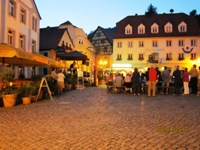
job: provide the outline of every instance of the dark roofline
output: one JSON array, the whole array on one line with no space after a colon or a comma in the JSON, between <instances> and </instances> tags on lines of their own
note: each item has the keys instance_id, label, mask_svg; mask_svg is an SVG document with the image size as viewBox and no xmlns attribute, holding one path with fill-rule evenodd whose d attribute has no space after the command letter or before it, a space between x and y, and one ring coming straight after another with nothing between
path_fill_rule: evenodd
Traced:
<instances>
[{"instance_id":1,"label":"dark roofline","mask_svg":"<svg viewBox=\"0 0 200 150\"><path fill-rule=\"evenodd\" d=\"M146 15L138 15L128 16L123 19L116 24L116 31L114 37L115 38L137 38L142 37L140 38L153 37L168 37L187 36L199 36L200 34L200 30L199 25L197 19L184 13L172 13L174 14L169 13L168 14L164 14ZM188 32L180 33L176 27L181 21L183 21L187 23L188 27ZM167 22L171 22L174 27L173 28L173 32L171 33L166 33L163 31L163 27ZM152 23L157 23L159 26L159 33L157 34L153 34L150 32ZM131 24L129 25L133 26L133 33L129 35L125 34L125 28L127 24ZM142 24L141 23L145 25L145 34L138 34L137 29L138 25Z\"/></svg>"},{"instance_id":2,"label":"dark roofline","mask_svg":"<svg viewBox=\"0 0 200 150\"><path fill-rule=\"evenodd\" d=\"M66 25L71 25L76 28L79 28L77 27L70 22L71 21L67 21L65 22L60 24L59 26Z\"/></svg>"}]
</instances>

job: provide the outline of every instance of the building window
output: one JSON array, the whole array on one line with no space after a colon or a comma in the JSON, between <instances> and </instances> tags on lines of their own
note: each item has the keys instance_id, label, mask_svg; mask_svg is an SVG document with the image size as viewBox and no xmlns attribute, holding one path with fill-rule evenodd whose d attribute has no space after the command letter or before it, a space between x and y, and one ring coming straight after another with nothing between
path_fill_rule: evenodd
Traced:
<instances>
[{"instance_id":1,"label":"building window","mask_svg":"<svg viewBox=\"0 0 200 150\"><path fill-rule=\"evenodd\" d=\"M138 27L138 34L144 34L145 32L145 26L142 24L141 23Z\"/></svg>"},{"instance_id":2,"label":"building window","mask_svg":"<svg viewBox=\"0 0 200 150\"><path fill-rule=\"evenodd\" d=\"M143 41L139 41L139 47L144 47L144 42Z\"/></svg>"},{"instance_id":3,"label":"building window","mask_svg":"<svg viewBox=\"0 0 200 150\"><path fill-rule=\"evenodd\" d=\"M25 36L24 35L20 35L19 40L19 48L21 49L25 49Z\"/></svg>"},{"instance_id":4,"label":"building window","mask_svg":"<svg viewBox=\"0 0 200 150\"><path fill-rule=\"evenodd\" d=\"M184 60L184 53L180 53L178 59L179 60Z\"/></svg>"},{"instance_id":5,"label":"building window","mask_svg":"<svg viewBox=\"0 0 200 150\"><path fill-rule=\"evenodd\" d=\"M20 16L20 21L24 23L26 23L26 11L23 9L21 9Z\"/></svg>"},{"instance_id":6,"label":"building window","mask_svg":"<svg viewBox=\"0 0 200 150\"><path fill-rule=\"evenodd\" d=\"M115 60L122 60L122 55L121 54L117 54L117 59Z\"/></svg>"},{"instance_id":7,"label":"building window","mask_svg":"<svg viewBox=\"0 0 200 150\"><path fill-rule=\"evenodd\" d=\"M8 32L8 44L10 45L14 45L14 31L10 30Z\"/></svg>"},{"instance_id":8,"label":"building window","mask_svg":"<svg viewBox=\"0 0 200 150\"><path fill-rule=\"evenodd\" d=\"M32 52L36 52L36 41L34 40L32 40Z\"/></svg>"},{"instance_id":9,"label":"building window","mask_svg":"<svg viewBox=\"0 0 200 150\"><path fill-rule=\"evenodd\" d=\"M128 54L128 56L127 60L133 60L132 55L133 54Z\"/></svg>"},{"instance_id":10,"label":"building window","mask_svg":"<svg viewBox=\"0 0 200 150\"><path fill-rule=\"evenodd\" d=\"M125 34L132 34L132 26L128 24L125 28Z\"/></svg>"},{"instance_id":11,"label":"building window","mask_svg":"<svg viewBox=\"0 0 200 150\"><path fill-rule=\"evenodd\" d=\"M139 28L138 30L138 34L144 34L144 28Z\"/></svg>"},{"instance_id":12,"label":"building window","mask_svg":"<svg viewBox=\"0 0 200 150\"><path fill-rule=\"evenodd\" d=\"M166 60L172 60L172 53L167 53L166 56Z\"/></svg>"},{"instance_id":13,"label":"building window","mask_svg":"<svg viewBox=\"0 0 200 150\"><path fill-rule=\"evenodd\" d=\"M196 53L191 53L191 60L196 60L197 58L196 57Z\"/></svg>"},{"instance_id":14,"label":"building window","mask_svg":"<svg viewBox=\"0 0 200 150\"><path fill-rule=\"evenodd\" d=\"M144 60L144 58L143 54L139 54L139 56L138 60Z\"/></svg>"},{"instance_id":15,"label":"building window","mask_svg":"<svg viewBox=\"0 0 200 150\"><path fill-rule=\"evenodd\" d=\"M184 40L179 40L178 42L178 46L184 46Z\"/></svg>"},{"instance_id":16,"label":"building window","mask_svg":"<svg viewBox=\"0 0 200 150\"><path fill-rule=\"evenodd\" d=\"M158 25L155 23L151 26L151 33L159 33Z\"/></svg>"},{"instance_id":17,"label":"building window","mask_svg":"<svg viewBox=\"0 0 200 150\"><path fill-rule=\"evenodd\" d=\"M197 45L197 40L191 40L191 46L196 47Z\"/></svg>"},{"instance_id":18,"label":"building window","mask_svg":"<svg viewBox=\"0 0 200 150\"><path fill-rule=\"evenodd\" d=\"M32 17L32 30L37 31L37 19L34 17Z\"/></svg>"},{"instance_id":19,"label":"building window","mask_svg":"<svg viewBox=\"0 0 200 150\"><path fill-rule=\"evenodd\" d=\"M172 31L172 25L169 21L165 26L164 29L166 34L167 33L171 33Z\"/></svg>"},{"instance_id":20,"label":"building window","mask_svg":"<svg viewBox=\"0 0 200 150\"><path fill-rule=\"evenodd\" d=\"M128 46L129 48L133 47L133 43L132 42L128 42Z\"/></svg>"},{"instance_id":21,"label":"building window","mask_svg":"<svg viewBox=\"0 0 200 150\"><path fill-rule=\"evenodd\" d=\"M152 41L152 46L154 47L158 47L158 41Z\"/></svg>"},{"instance_id":22,"label":"building window","mask_svg":"<svg viewBox=\"0 0 200 150\"><path fill-rule=\"evenodd\" d=\"M181 22L178 27L179 32L186 32L187 30L187 26L185 22Z\"/></svg>"},{"instance_id":23,"label":"building window","mask_svg":"<svg viewBox=\"0 0 200 150\"><path fill-rule=\"evenodd\" d=\"M10 0L9 3L9 13L11 16L15 16L16 12L16 3L12 0Z\"/></svg>"},{"instance_id":24,"label":"building window","mask_svg":"<svg viewBox=\"0 0 200 150\"><path fill-rule=\"evenodd\" d=\"M171 47L172 45L172 41L171 40L167 40L166 43L166 44L167 47Z\"/></svg>"},{"instance_id":25,"label":"building window","mask_svg":"<svg viewBox=\"0 0 200 150\"><path fill-rule=\"evenodd\" d=\"M120 48L122 47L122 42L117 42L117 47Z\"/></svg>"},{"instance_id":26,"label":"building window","mask_svg":"<svg viewBox=\"0 0 200 150\"><path fill-rule=\"evenodd\" d=\"M83 44L83 42L84 44L83 39L79 39L79 44Z\"/></svg>"}]
</instances>

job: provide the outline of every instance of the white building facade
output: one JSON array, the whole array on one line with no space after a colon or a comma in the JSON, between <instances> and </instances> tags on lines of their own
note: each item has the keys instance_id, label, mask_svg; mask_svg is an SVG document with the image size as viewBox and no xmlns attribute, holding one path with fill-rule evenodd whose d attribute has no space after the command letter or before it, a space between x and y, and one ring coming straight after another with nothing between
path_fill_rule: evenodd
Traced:
<instances>
[{"instance_id":1,"label":"white building facade","mask_svg":"<svg viewBox=\"0 0 200 150\"><path fill-rule=\"evenodd\" d=\"M30 53L35 52L39 53L39 33L40 19L41 19L40 15L38 11L34 0L0 0L0 18L1 16L0 23L0 43L5 43L19 49L26 51ZM24 74L26 78L30 78L32 73L33 69L35 69L34 72L38 72L37 68L26 67L18 68L20 67L15 67L15 75L18 76L21 70Z\"/></svg>"}]
</instances>

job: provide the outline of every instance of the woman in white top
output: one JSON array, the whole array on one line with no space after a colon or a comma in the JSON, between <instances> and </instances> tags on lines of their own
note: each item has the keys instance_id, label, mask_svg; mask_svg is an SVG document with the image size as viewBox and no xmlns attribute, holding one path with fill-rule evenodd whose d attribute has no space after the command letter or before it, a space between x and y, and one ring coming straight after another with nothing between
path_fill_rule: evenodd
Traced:
<instances>
[{"instance_id":1,"label":"woman in white top","mask_svg":"<svg viewBox=\"0 0 200 150\"><path fill-rule=\"evenodd\" d=\"M57 80L59 88L59 89L58 93L61 94L62 94L64 87L64 80L65 76L62 71L61 69L57 75L58 76Z\"/></svg>"}]
</instances>

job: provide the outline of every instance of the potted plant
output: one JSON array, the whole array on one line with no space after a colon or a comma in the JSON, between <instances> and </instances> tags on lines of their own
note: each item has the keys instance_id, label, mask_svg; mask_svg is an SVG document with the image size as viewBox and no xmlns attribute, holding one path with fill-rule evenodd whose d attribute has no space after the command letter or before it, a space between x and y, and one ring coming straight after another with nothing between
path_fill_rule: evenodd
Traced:
<instances>
[{"instance_id":1,"label":"potted plant","mask_svg":"<svg viewBox=\"0 0 200 150\"><path fill-rule=\"evenodd\" d=\"M22 98L23 104L29 104L31 102L32 94L32 93L34 89L33 85L31 83L27 83L25 84L19 89L20 93L20 95Z\"/></svg>"},{"instance_id":2,"label":"potted plant","mask_svg":"<svg viewBox=\"0 0 200 150\"><path fill-rule=\"evenodd\" d=\"M0 92L0 94L3 99L4 107L11 107L15 105L17 97L18 91L18 89L13 88L12 83L14 80L14 72L12 68L10 67L9 67L4 66L0 67L0 81L2 82L3 86Z\"/></svg>"}]
</instances>

